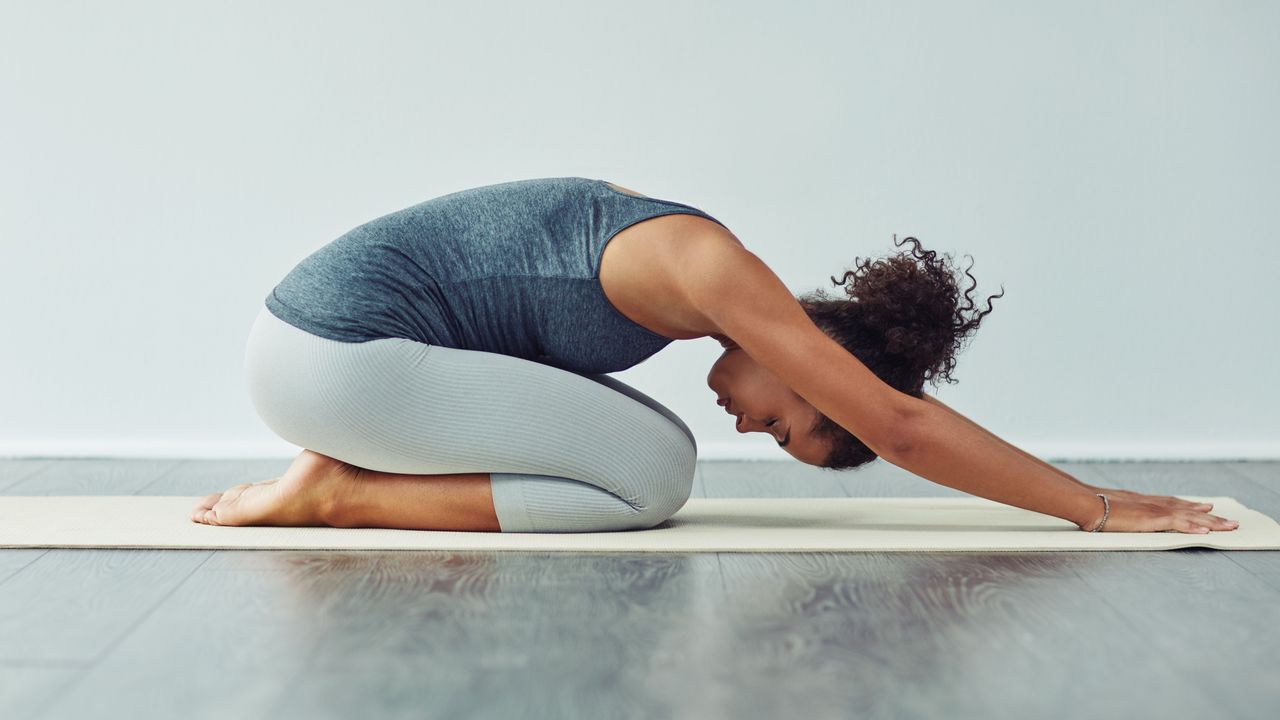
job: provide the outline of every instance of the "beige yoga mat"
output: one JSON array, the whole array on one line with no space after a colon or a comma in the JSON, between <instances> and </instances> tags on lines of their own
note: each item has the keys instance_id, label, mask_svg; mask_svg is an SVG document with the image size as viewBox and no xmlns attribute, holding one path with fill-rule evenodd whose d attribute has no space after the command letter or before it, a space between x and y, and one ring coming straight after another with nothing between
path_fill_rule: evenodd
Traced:
<instances>
[{"instance_id":1,"label":"beige yoga mat","mask_svg":"<svg viewBox=\"0 0 1280 720\"><path fill-rule=\"evenodd\" d=\"M669 520L655 529L604 533L500 533L359 528L215 527L193 522L188 513L202 497L148 496L0 496L0 547L381 550L494 550L604 552L1007 551L1159 550L1192 547L1238 550L1280 549L1280 527L1275 520L1228 497L1185 497L1214 503L1213 514L1241 522L1236 530L1198 535L1175 532L1143 533L1087 533L1065 520L976 497L836 498L692 498Z\"/></svg>"}]
</instances>

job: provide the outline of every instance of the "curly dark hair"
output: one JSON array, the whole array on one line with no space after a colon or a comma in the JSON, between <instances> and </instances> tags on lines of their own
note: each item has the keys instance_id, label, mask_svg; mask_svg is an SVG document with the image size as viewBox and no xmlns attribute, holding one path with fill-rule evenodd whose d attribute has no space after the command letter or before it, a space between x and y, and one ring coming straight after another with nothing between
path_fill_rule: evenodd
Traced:
<instances>
[{"instance_id":1,"label":"curly dark hair","mask_svg":"<svg viewBox=\"0 0 1280 720\"><path fill-rule=\"evenodd\" d=\"M812 321L889 385L902 392L920 398L925 381L955 383L951 373L967 336L976 330L982 318L992 310L991 299L1003 297L1004 291L987 299L987 309L967 318L964 313L976 307L969 296L976 287L976 281L966 268L964 272L975 284L963 293L966 305L959 306L960 295L948 253L938 260L936 252L922 249L917 238L907 236L900 244L894 234L895 247L914 242L910 256L905 252L878 260L855 258L856 270L846 270L841 278L830 277L835 286L842 286L848 298L831 298L822 288L797 298ZM879 457L867 445L821 412L809 432L832 447L819 467L834 470L854 469Z\"/></svg>"}]
</instances>

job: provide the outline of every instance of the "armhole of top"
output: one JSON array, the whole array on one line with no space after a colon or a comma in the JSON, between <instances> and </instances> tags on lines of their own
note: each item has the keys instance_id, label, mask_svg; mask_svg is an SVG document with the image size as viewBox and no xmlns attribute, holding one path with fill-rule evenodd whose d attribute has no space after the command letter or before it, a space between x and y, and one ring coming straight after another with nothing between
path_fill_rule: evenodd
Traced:
<instances>
[{"instance_id":1,"label":"armhole of top","mask_svg":"<svg viewBox=\"0 0 1280 720\"><path fill-rule=\"evenodd\" d=\"M607 190L622 196L640 199L672 207L685 209L676 213L661 213L657 215L678 214L687 214L702 217L711 221L728 231L727 226L716 218L700 209L685 203L646 196L633 194L624 190L608 181L597 179Z\"/></svg>"},{"instance_id":2,"label":"armhole of top","mask_svg":"<svg viewBox=\"0 0 1280 720\"><path fill-rule=\"evenodd\" d=\"M602 181L610 189L616 192L633 197L645 199L655 199L644 195L640 194L634 192L616 185L608 181Z\"/></svg>"}]
</instances>

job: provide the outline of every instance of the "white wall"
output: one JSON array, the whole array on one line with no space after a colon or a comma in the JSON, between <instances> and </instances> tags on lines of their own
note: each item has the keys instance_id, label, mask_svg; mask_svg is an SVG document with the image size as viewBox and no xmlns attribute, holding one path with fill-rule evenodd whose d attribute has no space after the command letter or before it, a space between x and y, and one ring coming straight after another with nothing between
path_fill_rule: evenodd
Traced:
<instances>
[{"instance_id":1,"label":"white wall","mask_svg":"<svg viewBox=\"0 0 1280 720\"><path fill-rule=\"evenodd\" d=\"M301 257L367 219L455 190L514 179L568 175L604 178L648 194L695 204L722 219L798 293L823 285L856 258L895 252L890 235L916 235L930 249L974 257L980 298L1006 288L939 397L1010 442L1044 458L1255 458L1280 456L1280 395L1276 388L1280 190L1279 4L1271 2L885 2L556 0L552 2L43 2L0 4L0 455L291 456L297 449L276 439L253 413L242 375L243 342L264 295ZM677 343L619 378L658 398L687 420L699 438L702 458L787 457L764 435L740 436L704 382L720 345L704 339Z\"/></svg>"}]
</instances>

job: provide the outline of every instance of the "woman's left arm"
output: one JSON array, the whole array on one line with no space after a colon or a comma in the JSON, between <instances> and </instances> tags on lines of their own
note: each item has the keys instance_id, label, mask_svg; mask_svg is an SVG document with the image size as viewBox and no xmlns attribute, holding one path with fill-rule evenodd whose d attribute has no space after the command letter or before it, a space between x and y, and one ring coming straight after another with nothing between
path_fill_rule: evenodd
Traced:
<instances>
[{"instance_id":1,"label":"woman's left arm","mask_svg":"<svg viewBox=\"0 0 1280 720\"><path fill-rule=\"evenodd\" d=\"M928 393L922 393L922 399L947 411L997 442L1003 443L1013 450L1047 470L1057 473L1064 478L1080 485L1092 493L1104 493L1110 498L1118 498L1130 501L1140 501L1153 503L1175 509L1207 511L1213 507L1212 503L1199 503L1171 496L1150 495L1126 490L1094 486L1081 481L1057 467L1043 461L1013 445L1008 443Z\"/></svg>"},{"instance_id":2,"label":"woman's left arm","mask_svg":"<svg viewBox=\"0 0 1280 720\"><path fill-rule=\"evenodd\" d=\"M1008 444L954 412L932 403L909 396L908 412L915 416L907 425L911 430L898 455L885 459L926 479L995 501L1070 520L1083 530L1099 528L1115 532L1159 532L1169 530L1188 533L1234 530L1239 524L1207 513L1208 504L1197 504L1175 498L1159 498L1124 492L1104 492L1109 501L1109 512L1103 512L1107 505L1093 493L1091 488Z\"/></svg>"},{"instance_id":3,"label":"woman's left arm","mask_svg":"<svg viewBox=\"0 0 1280 720\"><path fill-rule=\"evenodd\" d=\"M1092 488L995 436L956 412L938 403L915 399L914 412L906 425L911 429L910 440L900 454L885 460L931 481L998 502L1069 520L1083 530L1093 528L1101 522L1105 505Z\"/></svg>"}]
</instances>

